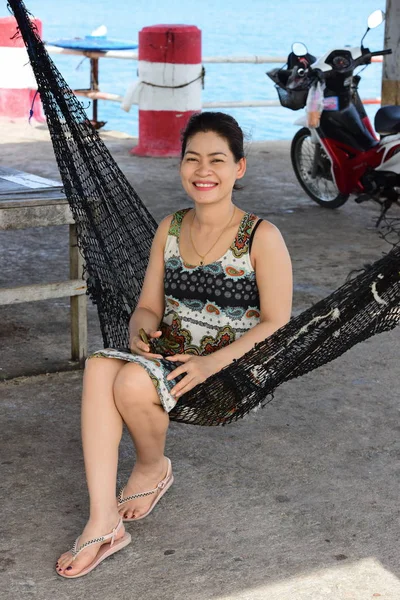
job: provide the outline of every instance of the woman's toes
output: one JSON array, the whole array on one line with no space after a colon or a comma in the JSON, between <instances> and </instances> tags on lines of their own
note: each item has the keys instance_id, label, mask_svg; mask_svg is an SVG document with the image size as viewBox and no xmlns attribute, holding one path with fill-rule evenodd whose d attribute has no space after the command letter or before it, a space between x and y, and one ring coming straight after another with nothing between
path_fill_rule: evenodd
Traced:
<instances>
[{"instance_id":1,"label":"woman's toes","mask_svg":"<svg viewBox=\"0 0 400 600\"><path fill-rule=\"evenodd\" d=\"M65 574L69 576L77 574L85 567L79 567L78 565L72 564L64 568L63 571Z\"/></svg>"},{"instance_id":2,"label":"woman's toes","mask_svg":"<svg viewBox=\"0 0 400 600\"><path fill-rule=\"evenodd\" d=\"M61 565L65 557L65 554L62 554L59 558L56 564L59 565Z\"/></svg>"},{"instance_id":3,"label":"woman's toes","mask_svg":"<svg viewBox=\"0 0 400 600\"><path fill-rule=\"evenodd\" d=\"M58 561L58 562L60 566L64 566L65 564L70 562L72 558L72 556L70 552L66 552L61 555Z\"/></svg>"},{"instance_id":4,"label":"woman's toes","mask_svg":"<svg viewBox=\"0 0 400 600\"><path fill-rule=\"evenodd\" d=\"M67 568L68 568L72 561L72 555L70 554L68 555L63 557L59 559L58 563L56 566L56 568L58 572L62 572Z\"/></svg>"},{"instance_id":5,"label":"woman's toes","mask_svg":"<svg viewBox=\"0 0 400 600\"><path fill-rule=\"evenodd\" d=\"M72 555L70 552L63 555L58 561L58 565L56 568L57 572L62 574L73 575L77 574L91 562L90 553L86 552L83 552L83 556L81 555L74 560Z\"/></svg>"},{"instance_id":6,"label":"woman's toes","mask_svg":"<svg viewBox=\"0 0 400 600\"><path fill-rule=\"evenodd\" d=\"M64 573L68 575L74 575L80 572L86 566L88 566L84 563L91 562L84 559L85 560L78 560L82 557L80 556L75 560L73 560L71 555L70 560L64 562L62 566L61 567L61 573Z\"/></svg>"}]
</instances>

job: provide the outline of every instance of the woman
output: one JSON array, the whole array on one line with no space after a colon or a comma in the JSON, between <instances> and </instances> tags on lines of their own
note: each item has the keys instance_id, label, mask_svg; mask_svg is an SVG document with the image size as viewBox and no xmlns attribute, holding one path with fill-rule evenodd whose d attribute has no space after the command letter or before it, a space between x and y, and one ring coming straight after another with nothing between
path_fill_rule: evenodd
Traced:
<instances>
[{"instance_id":1,"label":"woman","mask_svg":"<svg viewBox=\"0 0 400 600\"><path fill-rule=\"evenodd\" d=\"M180 173L183 186L194 206L163 218L155 235L141 295L130 321L130 351L109 349L97 352L87 361L84 376L82 406L82 440L90 503L90 517L74 548L61 556L56 565L57 572L64 577L79 577L88 573L105 558L129 544L131 539L122 522L142 519L149 514L173 481L171 462L164 454L170 411L181 396L265 339L289 320L292 296L292 279L290 259L284 241L274 225L240 209L231 202L236 181L244 176L246 169L242 131L234 119L222 113L206 112L192 116L183 134ZM136 451L136 463L126 485L116 501L115 493L119 444L124 422L128 426ZM148 340L139 333L141 328L147 333Z\"/></svg>"}]
</instances>

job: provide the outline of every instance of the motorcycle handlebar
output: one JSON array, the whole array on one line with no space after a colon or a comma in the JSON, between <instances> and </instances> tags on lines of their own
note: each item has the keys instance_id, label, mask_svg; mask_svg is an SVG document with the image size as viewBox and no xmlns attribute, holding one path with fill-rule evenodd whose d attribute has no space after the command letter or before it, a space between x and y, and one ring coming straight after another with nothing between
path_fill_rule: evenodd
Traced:
<instances>
[{"instance_id":1,"label":"motorcycle handlebar","mask_svg":"<svg viewBox=\"0 0 400 600\"><path fill-rule=\"evenodd\" d=\"M369 50L365 49L363 54L359 58L355 59L353 63L352 70L355 68L364 64L368 64L371 62L371 58L375 56L379 56L392 54L392 50L388 49L379 51L371 52ZM332 71L324 72L319 72L318 76L322 79L327 78L331 76L335 73L335 69L333 67ZM317 69L314 70L317 71Z\"/></svg>"},{"instance_id":2,"label":"motorcycle handlebar","mask_svg":"<svg viewBox=\"0 0 400 600\"><path fill-rule=\"evenodd\" d=\"M388 49L379 51L371 52L367 49L363 49L363 55L354 60L353 66L352 70L358 66L370 63L372 57L392 54L392 50ZM293 73L293 69L289 69L285 70L281 69L274 69L266 74L278 85L286 89L287 78ZM335 69L331 71L325 72L317 68L308 67L304 72L311 80L318 79L321 81L334 75ZM284 82L281 80L280 76L283 72L287 75Z\"/></svg>"},{"instance_id":3,"label":"motorcycle handlebar","mask_svg":"<svg viewBox=\"0 0 400 600\"><path fill-rule=\"evenodd\" d=\"M361 57L355 60L355 66L359 66L363 64L369 64L370 62L372 57L392 54L392 50L391 49L388 49L384 50L372 52L371 52L367 50Z\"/></svg>"},{"instance_id":4,"label":"motorcycle handlebar","mask_svg":"<svg viewBox=\"0 0 400 600\"><path fill-rule=\"evenodd\" d=\"M392 54L392 50L391 49L387 49L385 50L373 52L371 52L368 54L372 57L376 56L380 56Z\"/></svg>"}]
</instances>

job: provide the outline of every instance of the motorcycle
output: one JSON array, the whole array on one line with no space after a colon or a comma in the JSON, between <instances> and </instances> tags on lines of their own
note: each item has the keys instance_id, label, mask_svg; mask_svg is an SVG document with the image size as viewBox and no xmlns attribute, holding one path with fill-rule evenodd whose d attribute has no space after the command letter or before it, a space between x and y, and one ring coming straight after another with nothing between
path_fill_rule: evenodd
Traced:
<instances>
[{"instance_id":1,"label":"motorcycle","mask_svg":"<svg viewBox=\"0 0 400 600\"><path fill-rule=\"evenodd\" d=\"M393 53L390 49L373 52L363 46L363 41L369 30L381 24L384 19L383 11L376 11L368 17L368 27L359 47L330 50L318 59L311 55L303 44L294 43L285 68L274 69L266 73L274 82L282 106L295 110L304 108L312 93L316 93L317 86L324 91L316 125L312 126L306 116L296 121L295 125L305 125L295 135L291 144L291 161L296 176L301 186L312 200L324 207L333 209L342 206L353 194L357 203L373 199L381 205L381 214L377 226L391 205L398 202L400 195L400 106L386 106L379 109L375 117L375 132L366 113L358 92L358 87L361 77L353 74L357 67L370 64L372 57Z\"/></svg>"}]
</instances>

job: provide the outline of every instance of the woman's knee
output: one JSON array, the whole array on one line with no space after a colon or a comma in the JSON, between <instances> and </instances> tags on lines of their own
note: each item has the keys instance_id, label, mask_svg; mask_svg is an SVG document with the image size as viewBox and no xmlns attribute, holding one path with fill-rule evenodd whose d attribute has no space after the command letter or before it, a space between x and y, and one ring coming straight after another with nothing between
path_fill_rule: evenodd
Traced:
<instances>
[{"instance_id":1,"label":"woman's knee","mask_svg":"<svg viewBox=\"0 0 400 600\"><path fill-rule=\"evenodd\" d=\"M128 362L120 371L115 379L113 388L115 401L117 405L123 407L135 405L137 407L145 407L151 404L157 403L158 396L150 377L142 366Z\"/></svg>"},{"instance_id":2,"label":"woman's knee","mask_svg":"<svg viewBox=\"0 0 400 600\"><path fill-rule=\"evenodd\" d=\"M86 359L84 371L84 382L95 383L103 385L112 385L119 370L123 367L124 363L121 361L113 358L101 357L94 357Z\"/></svg>"},{"instance_id":3,"label":"woman's knee","mask_svg":"<svg viewBox=\"0 0 400 600\"><path fill-rule=\"evenodd\" d=\"M104 364L107 359L102 357L87 357L85 363L85 371L99 369L102 364L104 365Z\"/></svg>"}]
</instances>

